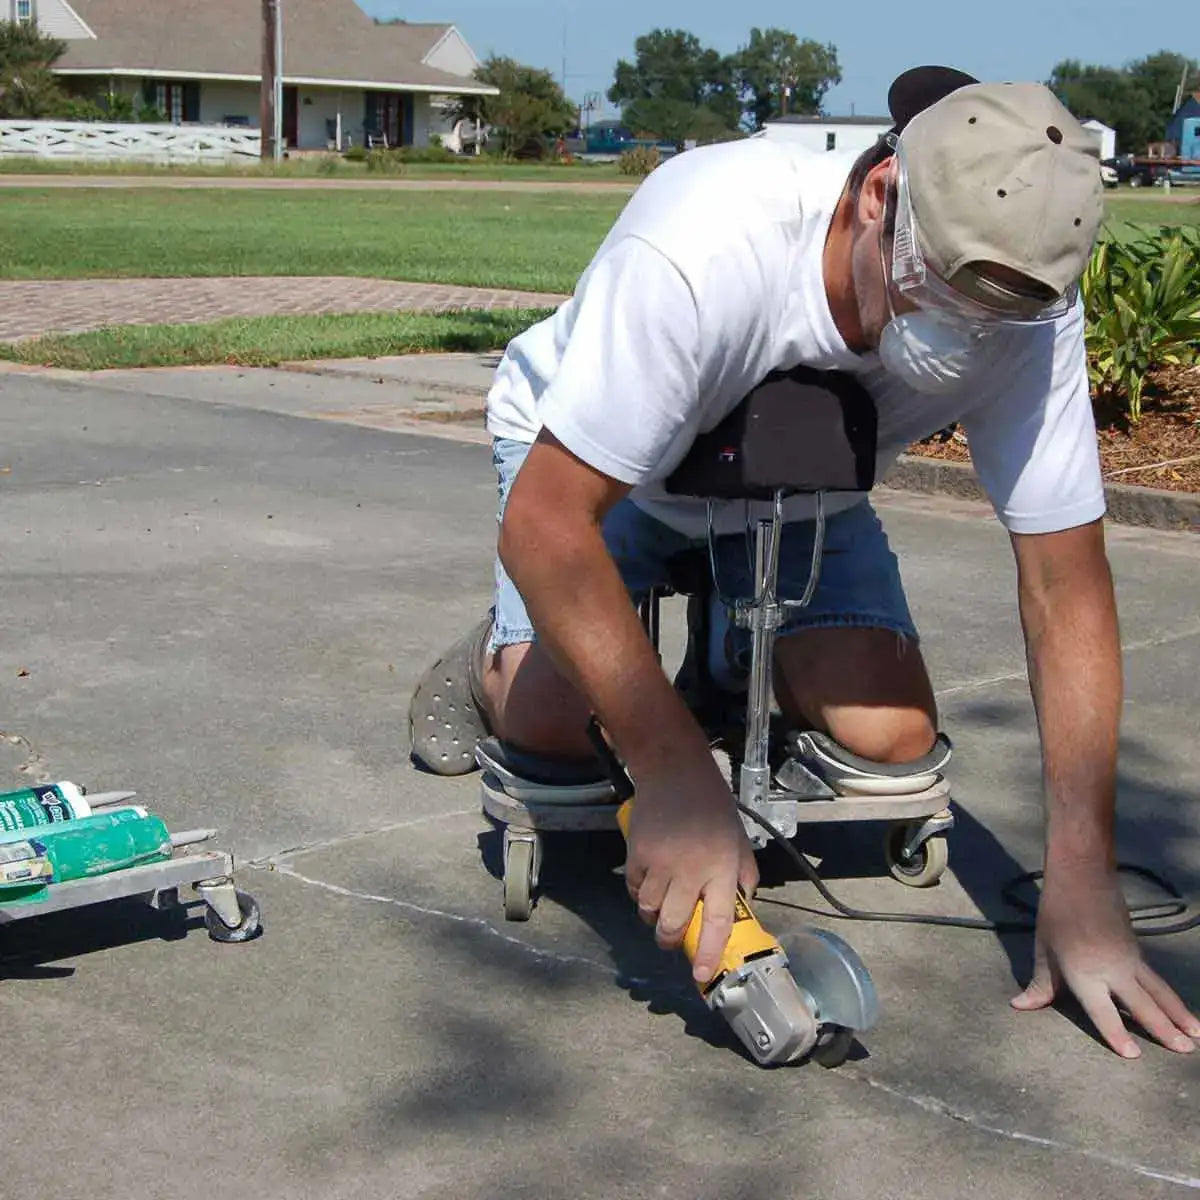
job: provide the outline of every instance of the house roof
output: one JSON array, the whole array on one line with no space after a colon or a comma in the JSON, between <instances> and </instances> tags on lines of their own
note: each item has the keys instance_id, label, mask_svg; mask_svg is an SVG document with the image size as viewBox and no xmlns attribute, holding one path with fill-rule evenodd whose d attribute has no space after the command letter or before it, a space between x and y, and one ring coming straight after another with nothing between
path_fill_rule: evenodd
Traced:
<instances>
[{"instance_id":1,"label":"house roof","mask_svg":"<svg viewBox=\"0 0 1200 1200\"><path fill-rule=\"evenodd\" d=\"M767 124L792 124L868 126L879 126L890 127L895 123L891 117L877 116L837 116L789 114L770 119Z\"/></svg>"},{"instance_id":2,"label":"house roof","mask_svg":"<svg viewBox=\"0 0 1200 1200\"><path fill-rule=\"evenodd\" d=\"M72 40L54 69L60 74L99 74L253 80L261 78L262 38L261 5L253 0L162 0L148 5L144 0L72 0L72 6L95 33L95 40ZM282 68L285 82L460 94L469 93L496 94L494 89L471 78L430 67L423 61L453 27L447 24L377 23L351 0L280 0L284 36Z\"/></svg>"}]
</instances>

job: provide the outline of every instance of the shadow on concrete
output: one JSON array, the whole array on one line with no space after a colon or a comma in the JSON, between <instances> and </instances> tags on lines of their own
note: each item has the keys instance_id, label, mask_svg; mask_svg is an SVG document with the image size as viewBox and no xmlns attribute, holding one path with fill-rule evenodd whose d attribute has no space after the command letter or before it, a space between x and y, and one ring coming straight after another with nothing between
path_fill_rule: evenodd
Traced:
<instances>
[{"instance_id":1,"label":"shadow on concrete","mask_svg":"<svg viewBox=\"0 0 1200 1200\"><path fill-rule=\"evenodd\" d=\"M205 930L203 902L195 901L175 909L155 909L134 897L36 917L0 927L0 980L61 978L74 975L75 967L51 967L46 964L147 941L174 941L187 937L191 932Z\"/></svg>"},{"instance_id":2,"label":"shadow on concrete","mask_svg":"<svg viewBox=\"0 0 1200 1200\"><path fill-rule=\"evenodd\" d=\"M689 968L682 955L666 954L655 945L652 929L640 921L620 875L625 859L625 842L619 833L543 834L543 862L538 893L576 916L603 939L613 965L616 983L651 1016L673 1016L683 1023L686 1033L712 1046L741 1049L723 1021L711 1012L692 984ZM482 866L499 882L503 879L502 828L494 826L477 837Z\"/></svg>"},{"instance_id":3,"label":"shadow on concrete","mask_svg":"<svg viewBox=\"0 0 1200 1200\"><path fill-rule=\"evenodd\" d=\"M711 1045L740 1050L721 1019L710 1012L696 993L681 955L664 955L655 945L651 931L639 921L618 875L626 850L620 835L546 835L540 893L571 912L602 937L612 957L618 983L653 1015L673 1015L682 1022L686 1033ZM1021 862L959 792L954 801L956 825L950 836L952 872L971 902L958 916L995 922L998 930L963 930L965 936L994 938L1007 956L1017 991L1032 977L1038 880L1014 883L1041 866L1040 860ZM1191 798L1149 780L1170 775L1160 756L1138 739L1127 738L1120 749L1118 859L1153 871L1188 899L1197 896L1197 874L1183 851L1195 838L1183 817ZM818 865L819 875L837 896L836 881L888 876L883 848L886 823L858 822L802 827L793 845ZM761 879L757 903L833 921L852 943L855 921L835 912L813 889L810 901L800 902L775 893L805 879L797 864L776 844L759 853ZM1182 954L1166 944L1172 939L1152 936L1140 939L1147 961L1164 973L1194 1011L1198 1008L1196 964L1181 967ZM982 700L963 709L955 723L969 734L1027 722L1028 706L1001 700ZM881 913L906 913L920 919L946 908L928 905L929 892L896 887ZM1169 893L1128 872L1121 878L1130 905L1169 903ZM501 832L496 828L478 837L483 867L498 881L503 877ZM1013 763L1010 789L1036 796L1041 790L1040 760ZM1080 1004L1065 990L1054 1008L1095 1041L1101 1040ZM1165 923L1157 920L1139 927L1148 930Z\"/></svg>"}]
</instances>

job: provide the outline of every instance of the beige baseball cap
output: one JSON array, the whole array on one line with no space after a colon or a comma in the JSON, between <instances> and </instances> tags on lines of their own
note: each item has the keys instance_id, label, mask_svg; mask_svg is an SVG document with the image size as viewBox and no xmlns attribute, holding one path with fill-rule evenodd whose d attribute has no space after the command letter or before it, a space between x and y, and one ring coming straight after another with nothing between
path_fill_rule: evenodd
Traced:
<instances>
[{"instance_id":1,"label":"beige baseball cap","mask_svg":"<svg viewBox=\"0 0 1200 1200\"><path fill-rule=\"evenodd\" d=\"M920 248L930 269L959 292L992 308L1021 317L1070 292L1087 265L1104 212L1098 144L1047 87L1034 83L974 83L956 88L912 116L899 133L898 152L904 171Z\"/></svg>"}]
</instances>

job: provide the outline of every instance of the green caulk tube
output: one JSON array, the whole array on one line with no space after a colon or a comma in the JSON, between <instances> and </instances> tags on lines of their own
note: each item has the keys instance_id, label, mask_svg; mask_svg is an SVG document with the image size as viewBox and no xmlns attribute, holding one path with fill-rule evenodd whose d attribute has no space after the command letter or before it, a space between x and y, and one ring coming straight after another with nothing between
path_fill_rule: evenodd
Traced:
<instances>
[{"instance_id":1,"label":"green caulk tube","mask_svg":"<svg viewBox=\"0 0 1200 1200\"><path fill-rule=\"evenodd\" d=\"M164 822L141 808L128 807L29 831L21 835L0 837L0 844L9 860L0 879L8 877L12 883L0 882L0 902L38 902L54 884L103 875L108 873L170 858L172 854L171 836ZM21 872L12 859L16 853L23 853L26 844L29 848L30 877L24 879L12 878Z\"/></svg>"},{"instance_id":2,"label":"green caulk tube","mask_svg":"<svg viewBox=\"0 0 1200 1200\"><path fill-rule=\"evenodd\" d=\"M92 810L79 786L68 780L9 792L0 793L0 832L4 832L54 824L90 815Z\"/></svg>"}]
</instances>

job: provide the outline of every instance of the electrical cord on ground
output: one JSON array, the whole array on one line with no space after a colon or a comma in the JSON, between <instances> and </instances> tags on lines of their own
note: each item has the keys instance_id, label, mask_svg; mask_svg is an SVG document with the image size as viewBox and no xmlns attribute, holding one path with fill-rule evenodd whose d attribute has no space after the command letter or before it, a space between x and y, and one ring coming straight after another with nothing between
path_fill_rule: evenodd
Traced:
<instances>
[{"instance_id":1,"label":"electrical cord on ground","mask_svg":"<svg viewBox=\"0 0 1200 1200\"><path fill-rule=\"evenodd\" d=\"M736 809L766 831L816 888L833 912L808 909L818 915L852 920L939 926L1000 933L1032 932L1037 928L1034 920L993 921L989 919L900 912L880 912L856 909L837 899L814 868L790 840L758 813L735 799ZM1158 903L1130 906L1129 911L1135 933L1142 937L1161 936L1185 932L1200 925L1200 908L1185 917L1192 905L1174 886L1151 870L1134 864L1117 863L1117 871L1139 876L1161 889L1170 899ZM617 799L623 801L635 794L632 780L605 739L597 720L592 715L587 726L587 735L614 788ZM1020 874L1001 888L1001 899L1011 907L1036 915L1036 906L1016 895L1017 887L1040 880L1044 873L1037 871ZM1146 922L1166 920L1173 917L1184 918L1171 924L1146 927ZM769 897L758 897L758 902L787 904Z\"/></svg>"},{"instance_id":2,"label":"electrical cord on ground","mask_svg":"<svg viewBox=\"0 0 1200 1200\"><path fill-rule=\"evenodd\" d=\"M940 926L1001 933L1034 931L1036 925L1033 920L994 921L986 918L961 917L901 912L879 912L854 908L837 899L814 868L790 840L759 814L740 802L736 802L738 810L765 830L799 868L834 912L810 910L827 917L839 917L852 920ZM1156 903L1131 906L1129 910L1134 929L1138 936L1146 937L1180 933L1200 926L1200 909L1171 924L1145 927L1146 923L1186 915L1191 905L1174 886L1151 870L1132 864L1118 863L1117 871L1137 875L1160 888L1170 899ZM1036 906L1016 895L1016 888L1042 879L1043 871L1023 873L1005 884L1001 891L1001 898L1012 907L1028 913L1036 913ZM768 897L757 897L755 901L781 904L787 903Z\"/></svg>"}]
</instances>

